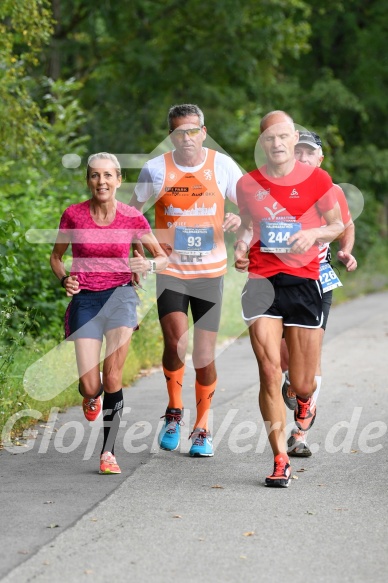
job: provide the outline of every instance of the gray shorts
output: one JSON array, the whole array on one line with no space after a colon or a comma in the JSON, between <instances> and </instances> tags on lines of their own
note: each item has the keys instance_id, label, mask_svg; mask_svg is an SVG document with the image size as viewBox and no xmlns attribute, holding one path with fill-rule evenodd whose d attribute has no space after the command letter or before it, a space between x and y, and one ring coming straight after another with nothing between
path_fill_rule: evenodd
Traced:
<instances>
[{"instance_id":1,"label":"gray shorts","mask_svg":"<svg viewBox=\"0 0 388 583\"><path fill-rule=\"evenodd\" d=\"M325 331L326 329L327 323L330 310L332 303L333 294L333 290L326 291L328 292L323 293L323 320L322 327Z\"/></svg>"},{"instance_id":2,"label":"gray shorts","mask_svg":"<svg viewBox=\"0 0 388 583\"><path fill-rule=\"evenodd\" d=\"M80 338L90 338L103 340L103 335L109 330L121 327L138 328L136 307L140 302L137 294L132 285L127 285L100 291L81 290L79 294L74 295L67 308L65 318L65 336L67 340L74 340Z\"/></svg>"}]
</instances>

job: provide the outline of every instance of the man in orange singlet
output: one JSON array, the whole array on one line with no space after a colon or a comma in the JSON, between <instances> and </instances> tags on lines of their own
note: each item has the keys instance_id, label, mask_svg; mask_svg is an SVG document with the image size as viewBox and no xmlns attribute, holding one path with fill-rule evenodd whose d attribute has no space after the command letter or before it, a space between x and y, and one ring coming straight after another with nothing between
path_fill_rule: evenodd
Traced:
<instances>
[{"instance_id":1,"label":"man in orange singlet","mask_svg":"<svg viewBox=\"0 0 388 583\"><path fill-rule=\"evenodd\" d=\"M194 321L193 362L196 373L195 387L197 414L191 435L192 443L189 455L199 457L213 457L213 446L208 424L208 415L217 380L214 358L221 311L223 280L227 265L227 257L224 239L224 231L236 231L241 222L239 216L232 213L225 213L225 197L236 204L236 183L243 174L231 158L221 153L203 146L207 132L202 111L193 103L171 106L168 116L169 131L174 150L148 161L141 171L131 204L141 211L146 202L153 197L155 201L155 233L161 246L169 257L169 263L165 271L157 275L157 296L158 312L164 338L163 365L169 399L164 417L165 421L158 438L160 448L171 451L176 450L180 442L180 427L184 409L182 391L189 330L188 314L189 306Z\"/></svg>"}]
</instances>

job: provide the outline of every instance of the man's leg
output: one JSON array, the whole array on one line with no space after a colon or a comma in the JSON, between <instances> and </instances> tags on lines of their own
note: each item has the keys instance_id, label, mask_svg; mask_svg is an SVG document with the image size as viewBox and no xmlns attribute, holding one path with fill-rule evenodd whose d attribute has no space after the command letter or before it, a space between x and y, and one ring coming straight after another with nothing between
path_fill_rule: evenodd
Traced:
<instances>
[{"instance_id":1,"label":"man's leg","mask_svg":"<svg viewBox=\"0 0 388 583\"><path fill-rule=\"evenodd\" d=\"M168 408L183 409L182 393L185 359L188 343L188 316L183 312L178 311L167 314L160 319L164 342L162 362L167 385L167 389L169 397Z\"/></svg>"},{"instance_id":2,"label":"man's leg","mask_svg":"<svg viewBox=\"0 0 388 583\"><path fill-rule=\"evenodd\" d=\"M159 446L168 451L174 451L179 447L180 439L180 426L183 416L183 400L182 396L183 382L185 367L185 359L188 343L188 318L185 312L177 311L164 315L160 320L163 335L164 343L163 355L162 359L163 369L166 381L169 400L164 417L165 422L159 434L158 438Z\"/></svg>"},{"instance_id":3,"label":"man's leg","mask_svg":"<svg viewBox=\"0 0 388 583\"><path fill-rule=\"evenodd\" d=\"M295 425L291 431L290 436L287 442L289 455L293 457L310 457L312 453L307 443L308 431L304 431L300 429ZM297 402L296 395L290 383L288 369L285 374L285 380L282 389L282 393L286 404L291 410L295 410L297 406ZM321 380L320 357L315 376L316 388L312 396L315 404L317 400L321 384ZM321 356L321 351L324 334L324 328L319 328L320 344L319 352Z\"/></svg>"},{"instance_id":4,"label":"man's leg","mask_svg":"<svg viewBox=\"0 0 388 583\"><path fill-rule=\"evenodd\" d=\"M197 416L194 425L194 429L201 428L208 430L208 417L212 399L215 391L217 380L217 376L215 364L215 349L217 337L217 332L205 330L195 327L194 332L193 363L196 373L196 383L195 387L196 393L196 398Z\"/></svg>"},{"instance_id":5,"label":"man's leg","mask_svg":"<svg viewBox=\"0 0 388 583\"><path fill-rule=\"evenodd\" d=\"M286 449L285 435L286 417L285 408L280 389L282 374L280 360L280 346L282 334L282 319L276 318L260 317L250 325L250 335L252 346L258 362L260 381L259 404L268 435L269 440L274 456L274 466L273 473L265 478L265 485L269 487L288 487L291 476L291 469Z\"/></svg>"},{"instance_id":6,"label":"man's leg","mask_svg":"<svg viewBox=\"0 0 388 583\"><path fill-rule=\"evenodd\" d=\"M286 416L285 409L280 390L282 374L280 363L280 346L282 334L282 319L262 317L257 319L249 326L249 331L252 347L258 363L259 369L260 384L259 401L260 410L267 430L269 441L274 455L286 452L285 437Z\"/></svg>"},{"instance_id":7,"label":"man's leg","mask_svg":"<svg viewBox=\"0 0 388 583\"><path fill-rule=\"evenodd\" d=\"M322 329L304 328L295 326L291 326L286 329L285 335L289 353L289 377L291 386L296 395L297 405L294 412L294 419L299 430L306 431L311 427L315 419L316 409L312 396L317 386L315 375L318 366L320 355Z\"/></svg>"},{"instance_id":8,"label":"man's leg","mask_svg":"<svg viewBox=\"0 0 388 583\"><path fill-rule=\"evenodd\" d=\"M212 399L215 392L217 381L217 375L215 363L215 349L220 321L223 291L223 277L203 279L197 280L191 288L190 295L190 302L194 324L193 353L193 363L196 373L196 381L195 385L197 414L192 433L192 446L189 452L191 456L210 457L214 455L212 440L208 425L208 420Z\"/></svg>"}]
</instances>

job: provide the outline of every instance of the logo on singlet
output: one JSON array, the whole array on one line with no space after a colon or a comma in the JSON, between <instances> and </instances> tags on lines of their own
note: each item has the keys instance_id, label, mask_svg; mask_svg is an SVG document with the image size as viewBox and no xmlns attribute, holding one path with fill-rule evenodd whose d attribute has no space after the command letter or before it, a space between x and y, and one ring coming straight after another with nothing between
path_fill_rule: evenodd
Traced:
<instances>
[{"instance_id":1,"label":"logo on singlet","mask_svg":"<svg viewBox=\"0 0 388 583\"><path fill-rule=\"evenodd\" d=\"M271 209L268 207L264 207L270 216L273 221L278 214L286 210L285 208L281 208L277 209L278 204L279 203L275 202L272 207L272 209Z\"/></svg>"},{"instance_id":2,"label":"logo on singlet","mask_svg":"<svg viewBox=\"0 0 388 583\"><path fill-rule=\"evenodd\" d=\"M270 189L268 187L267 191L266 189L261 189L257 191L255 195L255 199L258 201L261 201L265 199L270 193Z\"/></svg>"},{"instance_id":3,"label":"logo on singlet","mask_svg":"<svg viewBox=\"0 0 388 583\"><path fill-rule=\"evenodd\" d=\"M213 173L211 169L204 169L204 176L205 180L212 180L212 177Z\"/></svg>"},{"instance_id":4,"label":"logo on singlet","mask_svg":"<svg viewBox=\"0 0 388 583\"><path fill-rule=\"evenodd\" d=\"M299 198L299 194L295 188L291 191L290 196L290 198Z\"/></svg>"}]
</instances>

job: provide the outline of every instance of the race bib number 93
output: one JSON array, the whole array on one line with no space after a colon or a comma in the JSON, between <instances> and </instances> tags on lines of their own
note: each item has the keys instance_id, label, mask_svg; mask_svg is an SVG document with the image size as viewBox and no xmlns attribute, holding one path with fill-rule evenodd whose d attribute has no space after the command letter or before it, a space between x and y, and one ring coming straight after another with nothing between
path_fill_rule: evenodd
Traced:
<instances>
[{"instance_id":1,"label":"race bib number 93","mask_svg":"<svg viewBox=\"0 0 388 583\"><path fill-rule=\"evenodd\" d=\"M210 254L214 247L214 232L213 227L197 228L181 227L177 226L175 232L174 249L180 254L197 256Z\"/></svg>"}]
</instances>

